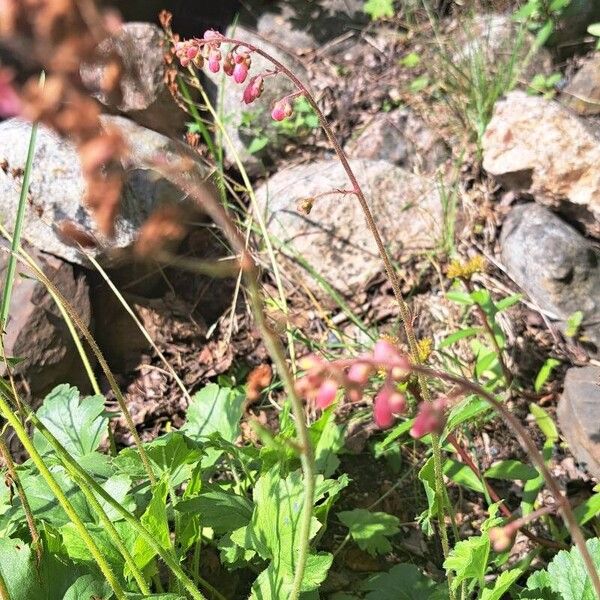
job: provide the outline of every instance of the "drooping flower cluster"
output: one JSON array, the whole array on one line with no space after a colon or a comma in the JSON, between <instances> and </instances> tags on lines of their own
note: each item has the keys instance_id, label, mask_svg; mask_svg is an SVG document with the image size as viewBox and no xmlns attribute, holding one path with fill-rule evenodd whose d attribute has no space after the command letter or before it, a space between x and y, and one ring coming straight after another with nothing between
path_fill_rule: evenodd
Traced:
<instances>
[{"instance_id":1,"label":"drooping flower cluster","mask_svg":"<svg viewBox=\"0 0 600 600\"><path fill-rule=\"evenodd\" d=\"M227 51L224 56L221 49L224 38L219 32L212 30L207 30L202 38L174 42L173 51L182 67L186 68L192 64L200 69L206 65L211 73L218 73L222 68L224 73L239 84L245 83L252 65L251 52L238 45ZM245 104L251 104L261 96L264 90L265 78L269 76L276 75L277 71L267 71L250 78L243 92L242 99ZM271 115L275 121L281 121L293 114L291 99L299 94L292 94L279 100L272 106Z\"/></svg>"},{"instance_id":2,"label":"drooping flower cluster","mask_svg":"<svg viewBox=\"0 0 600 600\"><path fill-rule=\"evenodd\" d=\"M339 392L343 392L349 401L357 402L362 399L372 378L379 373L384 373L384 381L375 395L373 402L373 417L376 425L382 429L392 427L398 415L407 412L407 403L405 395L398 389L400 384L407 381L411 374L411 365L407 357L402 353L388 340L381 339L376 342L371 352L352 360L328 361L316 355L310 355L300 360L300 366L306 373L296 381L296 391L303 398L314 403L317 408L325 409L335 401ZM433 432L440 432L444 426L448 399L441 397L431 402L420 402L410 433L413 437L418 438Z\"/></svg>"}]
</instances>

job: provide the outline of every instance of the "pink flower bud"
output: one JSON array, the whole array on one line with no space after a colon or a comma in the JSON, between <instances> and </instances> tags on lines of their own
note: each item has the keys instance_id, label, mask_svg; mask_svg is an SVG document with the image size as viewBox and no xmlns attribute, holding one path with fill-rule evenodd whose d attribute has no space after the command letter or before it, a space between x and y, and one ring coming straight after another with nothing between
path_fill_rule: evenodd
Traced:
<instances>
[{"instance_id":1,"label":"pink flower bud","mask_svg":"<svg viewBox=\"0 0 600 600\"><path fill-rule=\"evenodd\" d=\"M287 99L283 99L275 103L271 114L272 118L276 121L282 121L293 114L293 109L291 105Z\"/></svg>"},{"instance_id":2,"label":"pink flower bud","mask_svg":"<svg viewBox=\"0 0 600 600\"><path fill-rule=\"evenodd\" d=\"M235 82L241 84L246 80L248 73L248 67L245 62L240 63L236 63L233 70L233 77Z\"/></svg>"},{"instance_id":3,"label":"pink flower bud","mask_svg":"<svg viewBox=\"0 0 600 600\"><path fill-rule=\"evenodd\" d=\"M391 411L394 415L402 414L406 409L406 400L404 395L399 392L395 391L390 395L388 400L388 404Z\"/></svg>"},{"instance_id":4,"label":"pink flower bud","mask_svg":"<svg viewBox=\"0 0 600 600\"><path fill-rule=\"evenodd\" d=\"M373 359L377 362L385 365L398 362L401 358L401 355L397 348L391 343L384 339L379 339L376 343L373 349Z\"/></svg>"},{"instance_id":5,"label":"pink flower bud","mask_svg":"<svg viewBox=\"0 0 600 600\"><path fill-rule=\"evenodd\" d=\"M420 405L412 427L410 431L410 435L415 438L419 438L431 433L435 432L439 433L443 428L445 421L444 411L447 405L446 398L441 398L431 402L424 401Z\"/></svg>"},{"instance_id":6,"label":"pink flower bud","mask_svg":"<svg viewBox=\"0 0 600 600\"><path fill-rule=\"evenodd\" d=\"M322 384L318 390L315 399L315 403L318 408L324 409L331 405L334 401L338 390L338 385L336 381L332 379L326 379Z\"/></svg>"},{"instance_id":7,"label":"pink flower bud","mask_svg":"<svg viewBox=\"0 0 600 600\"><path fill-rule=\"evenodd\" d=\"M0 69L0 117L12 117L18 115L21 110L22 104L18 94L13 86L13 82L14 76L13 72L7 69Z\"/></svg>"},{"instance_id":8,"label":"pink flower bud","mask_svg":"<svg viewBox=\"0 0 600 600\"><path fill-rule=\"evenodd\" d=\"M220 68L220 62L222 57L220 51L216 49L211 49L208 56L208 67L211 72L215 73L219 72Z\"/></svg>"},{"instance_id":9,"label":"pink flower bud","mask_svg":"<svg viewBox=\"0 0 600 600\"><path fill-rule=\"evenodd\" d=\"M353 364L350 368L348 372L347 377L350 382L359 386L364 386L368 381L373 369L370 364L358 362Z\"/></svg>"},{"instance_id":10,"label":"pink flower bud","mask_svg":"<svg viewBox=\"0 0 600 600\"><path fill-rule=\"evenodd\" d=\"M243 100L245 104L249 104L255 101L262 94L264 87L264 81L263 77L259 75L252 78L247 86L244 91Z\"/></svg>"},{"instance_id":11,"label":"pink flower bud","mask_svg":"<svg viewBox=\"0 0 600 600\"><path fill-rule=\"evenodd\" d=\"M187 47L186 51L186 55L188 59L193 60L197 55L199 51L198 47L194 45L191 45Z\"/></svg>"},{"instance_id":12,"label":"pink flower bud","mask_svg":"<svg viewBox=\"0 0 600 600\"><path fill-rule=\"evenodd\" d=\"M211 29L206 31L203 36L203 39L208 42L211 42L211 45L217 48L220 46L220 39L223 37L221 33Z\"/></svg>"},{"instance_id":13,"label":"pink flower bud","mask_svg":"<svg viewBox=\"0 0 600 600\"><path fill-rule=\"evenodd\" d=\"M393 389L386 385L378 393L375 398L373 408L373 413L375 424L382 429L386 429L390 427L394 424L395 418L389 404L390 397L393 392Z\"/></svg>"}]
</instances>

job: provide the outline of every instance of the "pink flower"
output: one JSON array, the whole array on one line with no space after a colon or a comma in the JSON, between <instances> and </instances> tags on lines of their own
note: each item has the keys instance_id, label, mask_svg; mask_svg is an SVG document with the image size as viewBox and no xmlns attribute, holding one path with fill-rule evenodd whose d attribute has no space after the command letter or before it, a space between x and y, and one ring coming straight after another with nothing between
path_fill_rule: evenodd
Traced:
<instances>
[{"instance_id":1,"label":"pink flower","mask_svg":"<svg viewBox=\"0 0 600 600\"><path fill-rule=\"evenodd\" d=\"M252 78L247 86L244 91L243 100L245 104L249 104L255 101L262 94L264 87L264 81L263 77L259 75Z\"/></svg>"},{"instance_id":2,"label":"pink flower","mask_svg":"<svg viewBox=\"0 0 600 600\"><path fill-rule=\"evenodd\" d=\"M397 348L391 343L384 339L379 339L376 343L373 349L373 359L377 362L382 363L385 365L398 362L401 358L401 355Z\"/></svg>"},{"instance_id":3,"label":"pink flower","mask_svg":"<svg viewBox=\"0 0 600 600\"><path fill-rule=\"evenodd\" d=\"M324 409L328 407L334 402L338 389L338 383L332 379L326 379L322 384L316 393L315 402L316 406L321 409Z\"/></svg>"},{"instance_id":4,"label":"pink flower","mask_svg":"<svg viewBox=\"0 0 600 600\"><path fill-rule=\"evenodd\" d=\"M410 431L410 435L415 438L419 438L431 433L435 432L439 433L443 427L445 422L445 417L444 413L447 403L445 398L440 398L432 402L425 401L420 404L418 412Z\"/></svg>"},{"instance_id":5,"label":"pink flower","mask_svg":"<svg viewBox=\"0 0 600 600\"><path fill-rule=\"evenodd\" d=\"M244 62L236 62L233 71L233 77L236 83L242 84L246 80L248 73L248 65Z\"/></svg>"},{"instance_id":6,"label":"pink flower","mask_svg":"<svg viewBox=\"0 0 600 600\"><path fill-rule=\"evenodd\" d=\"M220 62L222 57L220 51L216 49L211 49L208 56L208 67L211 72L215 73L219 72L220 68Z\"/></svg>"},{"instance_id":7,"label":"pink flower","mask_svg":"<svg viewBox=\"0 0 600 600\"><path fill-rule=\"evenodd\" d=\"M377 426L382 429L386 429L392 426L395 422L395 418L390 406L389 401L390 397L394 389L386 385L379 392L374 399L373 412L374 420Z\"/></svg>"},{"instance_id":8,"label":"pink flower","mask_svg":"<svg viewBox=\"0 0 600 600\"><path fill-rule=\"evenodd\" d=\"M15 75L9 69L0 69L0 117L10 117L18 115L21 111L22 106L21 101L12 83Z\"/></svg>"},{"instance_id":9,"label":"pink flower","mask_svg":"<svg viewBox=\"0 0 600 600\"><path fill-rule=\"evenodd\" d=\"M373 370L371 366L367 363L355 362L350 368L347 375L348 380L353 383L360 386L364 386L368 381L371 374Z\"/></svg>"},{"instance_id":10,"label":"pink flower","mask_svg":"<svg viewBox=\"0 0 600 600\"><path fill-rule=\"evenodd\" d=\"M204 32L203 39L208 42L211 42L211 46L218 48L220 45L220 39L223 37L222 34L214 30L211 29Z\"/></svg>"},{"instance_id":11,"label":"pink flower","mask_svg":"<svg viewBox=\"0 0 600 600\"><path fill-rule=\"evenodd\" d=\"M282 121L293 114L293 109L289 101L285 98L277 102L276 102L272 110L271 117L276 121Z\"/></svg>"}]
</instances>

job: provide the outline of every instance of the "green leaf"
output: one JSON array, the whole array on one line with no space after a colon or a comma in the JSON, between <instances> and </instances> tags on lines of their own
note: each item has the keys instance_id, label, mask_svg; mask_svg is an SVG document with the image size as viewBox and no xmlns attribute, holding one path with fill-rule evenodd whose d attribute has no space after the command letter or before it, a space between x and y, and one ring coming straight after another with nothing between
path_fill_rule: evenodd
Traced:
<instances>
[{"instance_id":1,"label":"green leaf","mask_svg":"<svg viewBox=\"0 0 600 600\"><path fill-rule=\"evenodd\" d=\"M83 564L88 568L95 568L96 562L76 527L72 523L68 523L59 529L68 557L78 564ZM113 544L105 528L98 525L86 524L86 528L92 537L111 568L116 573L122 573L124 568L124 560L120 552ZM137 538L137 535L132 527L122 521L114 524L117 531L127 547L131 549Z\"/></svg>"},{"instance_id":2,"label":"green leaf","mask_svg":"<svg viewBox=\"0 0 600 600\"><path fill-rule=\"evenodd\" d=\"M587 29L587 32L591 35L596 37L600 37L600 23L594 23L590 25L589 25Z\"/></svg>"},{"instance_id":3,"label":"green leaf","mask_svg":"<svg viewBox=\"0 0 600 600\"><path fill-rule=\"evenodd\" d=\"M452 581L452 589L456 590L463 581L476 580L482 588L490 549L489 538L487 534L473 537L457 542L450 552L444 563L445 572L454 571L455 575Z\"/></svg>"},{"instance_id":4,"label":"green leaf","mask_svg":"<svg viewBox=\"0 0 600 600\"><path fill-rule=\"evenodd\" d=\"M539 30L536 36L535 41L535 46L539 48L539 47L543 46L552 34L554 30L554 24L550 18Z\"/></svg>"},{"instance_id":5,"label":"green leaf","mask_svg":"<svg viewBox=\"0 0 600 600\"><path fill-rule=\"evenodd\" d=\"M375 20L383 18L392 18L394 15L394 11L393 0L367 0L363 7L363 11L370 16L371 20Z\"/></svg>"},{"instance_id":6,"label":"green leaf","mask_svg":"<svg viewBox=\"0 0 600 600\"><path fill-rule=\"evenodd\" d=\"M505 310L516 304L522 300L523 296L522 294L517 293L502 299L498 301L495 305L498 312L504 311Z\"/></svg>"},{"instance_id":7,"label":"green leaf","mask_svg":"<svg viewBox=\"0 0 600 600\"><path fill-rule=\"evenodd\" d=\"M172 432L161 436L144 445L145 450L154 470L160 477L165 476L169 479L171 486L176 487L191 476L191 471L199 461L203 453L198 443L179 432ZM138 450L134 448L126 448L113 460L113 464L122 472L134 478L145 478L146 472Z\"/></svg>"},{"instance_id":8,"label":"green leaf","mask_svg":"<svg viewBox=\"0 0 600 600\"><path fill-rule=\"evenodd\" d=\"M470 396L452 408L447 421L446 431L450 432L460 425L471 422L482 415L491 410L489 403L484 399L474 396Z\"/></svg>"},{"instance_id":9,"label":"green leaf","mask_svg":"<svg viewBox=\"0 0 600 600\"><path fill-rule=\"evenodd\" d=\"M454 289L453 290L449 290L446 294L447 299L459 304L461 304L469 306L475 303L473 299L469 293Z\"/></svg>"},{"instance_id":10,"label":"green leaf","mask_svg":"<svg viewBox=\"0 0 600 600\"><path fill-rule=\"evenodd\" d=\"M310 427L310 433L313 444L315 448L315 460L317 472L322 473L324 477L329 477L336 471L340 463L337 454L342 448L344 443L344 427L335 423L335 415L333 406L322 413L324 414Z\"/></svg>"},{"instance_id":11,"label":"green leaf","mask_svg":"<svg viewBox=\"0 0 600 600\"><path fill-rule=\"evenodd\" d=\"M176 510L183 513L198 513L203 527L210 527L218 534L232 531L249 524L253 510L253 505L248 499L235 494L221 491L211 491L193 498L181 501L174 506Z\"/></svg>"},{"instance_id":12,"label":"green leaf","mask_svg":"<svg viewBox=\"0 0 600 600\"><path fill-rule=\"evenodd\" d=\"M264 559L272 561L272 568L281 582L293 579L298 548L298 530L302 512L304 488L303 476L300 470L295 471L284 478L280 477L279 466L276 466L259 478L253 491L254 509L250 525L233 533L231 539L241 547L254 550ZM313 517L310 530L310 538L314 537L322 525ZM317 481L317 489L323 481L321 476ZM315 502L321 498L317 490Z\"/></svg>"},{"instance_id":13,"label":"green leaf","mask_svg":"<svg viewBox=\"0 0 600 600\"><path fill-rule=\"evenodd\" d=\"M409 86L409 90L413 93L417 93L425 89L429 85L430 81L429 77L426 75L422 75L412 80Z\"/></svg>"},{"instance_id":14,"label":"green leaf","mask_svg":"<svg viewBox=\"0 0 600 600\"><path fill-rule=\"evenodd\" d=\"M375 453L375 458L380 458L391 445L394 441L408 433L412 426L414 419L410 419L406 421L402 421L391 430L382 441L376 443L374 447Z\"/></svg>"},{"instance_id":15,"label":"green leaf","mask_svg":"<svg viewBox=\"0 0 600 600\"><path fill-rule=\"evenodd\" d=\"M206 438L214 433L219 433L222 438L233 443L239 434L239 422L241 417L244 400L244 394L236 389L218 386L217 384L211 383L195 394L188 408L186 422L181 431L185 432L191 439L199 439Z\"/></svg>"},{"instance_id":16,"label":"green leaf","mask_svg":"<svg viewBox=\"0 0 600 600\"><path fill-rule=\"evenodd\" d=\"M588 575L580 554L576 547L568 551L564 550L559 552L552 560L547 569L550 581L550 588L564 600L597 600L592 583ZM596 569L600 571L600 538L587 539L586 545L590 553Z\"/></svg>"},{"instance_id":17,"label":"green leaf","mask_svg":"<svg viewBox=\"0 0 600 600\"><path fill-rule=\"evenodd\" d=\"M520 599L545 600L561 600L551 589L551 580L547 570L538 570L530 575L527 581L526 590L523 590L519 596Z\"/></svg>"},{"instance_id":18,"label":"green leaf","mask_svg":"<svg viewBox=\"0 0 600 600\"><path fill-rule=\"evenodd\" d=\"M73 458L77 460L95 451L98 447L107 433L108 418L104 414L104 398L98 395L81 399L77 389L65 384L57 387L46 396L41 407L37 410L37 415L43 423L65 448ZM40 453L45 454L50 451L50 445L39 431L34 432L34 444Z\"/></svg>"},{"instance_id":19,"label":"green leaf","mask_svg":"<svg viewBox=\"0 0 600 600\"><path fill-rule=\"evenodd\" d=\"M487 478L491 478L511 480L521 480L525 481L536 478L538 476L538 472L536 468L516 460L503 460L505 461L500 461L490 467L483 475Z\"/></svg>"},{"instance_id":20,"label":"green leaf","mask_svg":"<svg viewBox=\"0 0 600 600\"><path fill-rule=\"evenodd\" d=\"M255 154L259 152L267 146L269 142L269 138L266 136L259 136L254 138L253 138L248 148L248 152L251 154Z\"/></svg>"},{"instance_id":21,"label":"green leaf","mask_svg":"<svg viewBox=\"0 0 600 600\"><path fill-rule=\"evenodd\" d=\"M67 591L78 578L85 574L83 569L67 560L46 552L42 556L41 564L36 565L36 556L30 546L16 539L0 538L0 571L8 589L10 600L48 600L63 599ZM99 578L99 573L94 575Z\"/></svg>"},{"instance_id":22,"label":"green leaf","mask_svg":"<svg viewBox=\"0 0 600 600\"><path fill-rule=\"evenodd\" d=\"M438 498L435 492L435 478L433 457L430 457L420 470L417 477L422 481L428 502L427 518L425 521L426 529L428 534L433 532L429 520L437 515Z\"/></svg>"},{"instance_id":23,"label":"green leaf","mask_svg":"<svg viewBox=\"0 0 600 600\"><path fill-rule=\"evenodd\" d=\"M574 509L574 513L578 523L582 525L586 523L600 513L600 493L596 493L588 498Z\"/></svg>"},{"instance_id":24,"label":"green leaf","mask_svg":"<svg viewBox=\"0 0 600 600\"><path fill-rule=\"evenodd\" d=\"M156 541L165 549L170 547L169 528L167 518L167 508L166 504L168 489L167 481L163 479L153 488L152 497L145 511L141 517L140 521L153 536ZM155 550L146 542L144 538L138 537L133 547L132 556L138 568L143 569L148 565L157 554Z\"/></svg>"},{"instance_id":25,"label":"green leaf","mask_svg":"<svg viewBox=\"0 0 600 600\"><path fill-rule=\"evenodd\" d=\"M461 485L471 489L479 493L485 493L484 485L471 469L465 464L452 459L447 459L443 466L443 471L445 475L453 481Z\"/></svg>"},{"instance_id":26,"label":"green leaf","mask_svg":"<svg viewBox=\"0 0 600 600\"><path fill-rule=\"evenodd\" d=\"M468 328L457 331L443 339L438 346L439 349L450 346L462 339L478 335L481 331L481 327L471 327L473 328Z\"/></svg>"},{"instance_id":27,"label":"green leaf","mask_svg":"<svg viewBox=\"0 0 600 600\"><path fill-rule=\"evenodd\" d=\"M379 573L368 578L360 587L361 591L371 592L366 595L365 600L429 600L440 586L420 572L416 566L409 564L397 564L388 573ZM446 591L447 598L447 586Z\"/></svg>"},{"instance_id":28,"label":"green leaf","mask_svg":"<svg viewBox=\"0 0 600 600\"><path fill-rule=\"evenodd\" d=\"M410 52L403 57L399 62L403 66L410 68L414 68L420 64L421 58L419 54L415 52Z\"/></svg>"},{"instance_id":29,"label":"green leaf","mask_svg":"<svg viewBox=\"0 0 600 600\"><path fill-rule=\"evenodd\" d=\"M388 538L399 532L399 519L396 517L383 512L374 512L364 509L354 509L354 510L337 513L337 516L344 525L349 528L349 533L361 549L366 551L373 556L390 552L392 548Z\"/></svg>"},{"instance_id":30,"label":"green leaf","mask_svg":"<svg viewBox=\"0 0 600 600\"><path fill-rule=\"evenodd\" d=\"M501 600L522 574L522 569L510 569L512 570L505 571L501 573L494 583L493 588L487 588L483 590L479 600Z\"/></svg>"},{"instance_id":31,"label":"green leaf","mask_svg":"<svg viewBox=\"0 0 600 600\"><path fill-rule=\"evenodd\" d=\"M552 372L556 366L560 365L560 361L556 359L552 358L547 358L537 375L534 384L534 388L536 393L540 391L550 376Z\"/></svg>"},{"instance_id":32,"label":"green leaf","mask_svg":"<svg viewBox=\"0 0 600 600\"><path fill-rule=\"evenodd\" d=\"M554 422L548 413L543 408L536 404L530 402L529 408L532 415L534 416L536 423L546 438L549 443L554 444L559 440L559 432Z\"/></svg>"},{"instance_id":33,"label":"green leaf","mask_svg":"<svg viewBox=\"0 0 600 600\"><path fill-rule=\"evenodd\" d=\"M565 335L572 338L576 336L583 321L584 317L584 313L581 311L575 311L567 318L565 331Z\"/></svg>"},{"instance_id":34,"label":"green leaf","mask_svg":"<svg viewBox=\"0 0 600 600\"><path fill-rule=\"evenodd\" d=\"M80 577L68 588L62 600L91 600L89 599L107 600L112 597L112 589L108 583L95 575L88 574Z\"/></svg>"}]
</instances>

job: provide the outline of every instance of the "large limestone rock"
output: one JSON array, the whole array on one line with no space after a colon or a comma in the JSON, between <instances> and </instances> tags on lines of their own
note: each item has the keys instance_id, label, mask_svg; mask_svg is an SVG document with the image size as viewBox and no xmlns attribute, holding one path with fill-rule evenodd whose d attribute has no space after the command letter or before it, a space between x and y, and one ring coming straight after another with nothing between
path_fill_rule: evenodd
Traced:
<instances>
[{"instance_id":1,"label":"large limestone rock","mask_svg":"<svg viewBox=\"0 0 600 600\"><path fill-rule=\"evenodd\" d=\"M205 69L206 76L217 88L216 106L221 109L225 128L236 151L232 151L228 142L224 140L225 155L228 161L233 164L237 155L248 172L253 175L262 172L263 161L268 162L275 158L287 139L281 135L271 116L272 105L278 100L295 91L294 85L282 74L266 78L263 95L251 105L247 105L242 102L243 91L246 84L237 85L232 78L224 77L222 72L214 74ZM307 73L302 63L290 54L267 41L248 29L239 25L228 29L226 35L260 47L286 66L292 69L302 82L307 82ZM261 56L253 53L250 76L274 69L273 65ZM265 138L269 141L260 151L250 152L252 142L259 138Z\"/></svg>"},{"instance_id":2,"label":"large limestone rock","mask_svg":"<svg viewBox=\"0 0 600 600\"><path fill-rule=\"evenodd\" d=\"M97 232L91 215L82 203L85 196L86 184L81 172L79 157L75 148L69 141L62 139L46 127L39 128L23 231L23 237L34 246L74 263L86 264L85 256L60 235L56 225L65 220L71 221L81 229L97 237L100 246L89 251L107 264L126 255L124 251L135 241L138 229L159 202L181 199L181 193L165 182L149 166L153 160L159 158L173 164L182 156L190 158L195 155L189 148L158 133L140 126L122 117L105 116L102 123L120 130L129 147L128 158L124 161L125 181L121 202L121 210L116 222L116 233L113 239L102 239ZM4 168L0 170L0 221L11 230L14 226L22 180L21 171L24 167L31 126L17 119L11 119L0 123L0 161Z\"/></svg>"},{"instance_id":3,"label":"large limestone rock","mask_svg":"<svg viewBox=\"0 0 600 600\"><path fill-rule=\"evenodd\" d=\"M351 294L362 288L383 269L376 245L368 229L358 201L354 195L335 192L348 189L350 185L342 166L335 160L325 160L286 169L271 177L257 192L257 200L271 235L287 246L287 253L306 261L323 278L341 292ZM442 204L434 182L414 175L385 161L352 160L351 164L362 187L382 235L392 255L397 258L432 249L441 238ZM296 273L316 294L322 293L322 289L316 280L298 266ZM305 198L313 198L314 202L309 214L299 211L298 206Z\"/></svg>"},{"instance_id":4,"label":"large limestone rock","mask_svg":"<svg viewBox=\"0 0 600 600\"><path fill-rule=\"evenodd\" d=\"M314 49L336 37L353 30L358 30L368 19L363 10L364 3L360 0L294 0L275 1L267 0L251 0L245 3L241 15L242 23L252 25L260 35L273 44L281 46L291 52Z\"/></svg>"},{"instance_id":5,"label":"large limestone rock","mask_svg":"<svg viewBox=\"0 0 600 600\"><path fill-rule=\"evenodd\" d=\"M15 280L4 340L6 356L21 359L13 369L14 374L25 379L32 395L39 398L56 385L67 382L86 386L86 375L67 326L58 308L43 284L38 281L23 267L19 267ZM84 324L89 327L91 319L89 289L83 271L51 255L26 247L28 251L49 278L73 307ZM9 255L7 245L3 243L0 252L0 287L4 284ZM4 375L5 368L2 361L0 368Z\"/></svg>"},{"instance_id":6,"label":"large limestone rock","mask_svg":"<svg viewBox=\"0 0 600 600\"><path fill-rule=\"evenodd\" d=\"M566 439L576 459L596 478L600 478L600 368L596 366L588 366L580 368L572 368L567 371L564 384L564 390L558 405L557 414L560 428Z\"/></svg>"},{"instance_id":7,"label":"large limestone rock","mask_svg":"<svg viewBox=\"0 0 600 600\"><path fill-rule=\"evenodd\" d=\"M600 348L600 250L548 209L533 203L514 207L506 219L502 229L500 240L502 261L509 275L540 307L564 321L577 310L584 313L584 335Z\"/></svg>"},{"instance_id":8,"label":"large limestone rock","mask_svg":"<svg viewBox=\"0 0 600 600\"><path fill-rule=\"evenodd\" d=\"M422 119L411 110L406 108L401 108L388 113L379 113L347 143L344 149L349 157L376 160L386 160L410 170L425 171L433 171L448 158L449 153L443 142L426 124Z\"/></svg>"},{"instance_id":9,"label":"large limestone rock","mask_svg":"<svg viewBox=\"0 0 600 600\"><path fill-rule=\"evenodd\" d=\"M505 187L532 192L536 200L570 213L583 222L589 232L596 235L600 234L600 140L586 127L585 123L557 102L546 100L539 96L530 96L522 92L512 92L496 105L493 117L483 137L483 165L486 171L497 178Z\"/></svg>"},{"instance_id":10,"label":"large limestone rock","mask_svg":"<svg viewBox=\"0 0 600 600\"><path fill-rule=\"evenodd\" d=\"M113 112L118 111L125 114L140 124L160 132L173 135L184 129L187 116L174 100L165 83L165 67L164 56L166 49L163 43L163 34L159 26L147 23L124 23L120 32L114 37L105 39L98 47L94 62L82 65L81 74L83 82L94 95ZM117 102L102 90L102 85L107 69L107 61L115 54L119 56L123 65L123 73L120 80L121 98Z\"/></svg>"},{"instance_id":11,"label":"large limestone rock","mask_svg":"<svg viewBox=\"0 0 600 600\"><path fill-rule=\"evenodd\" d=\"M595 115L600 113L600 55L595 53L587 58L583 65L563 91L565 99L565 104L571 109L584 116Z\"/></svg>"}]
</instances>

